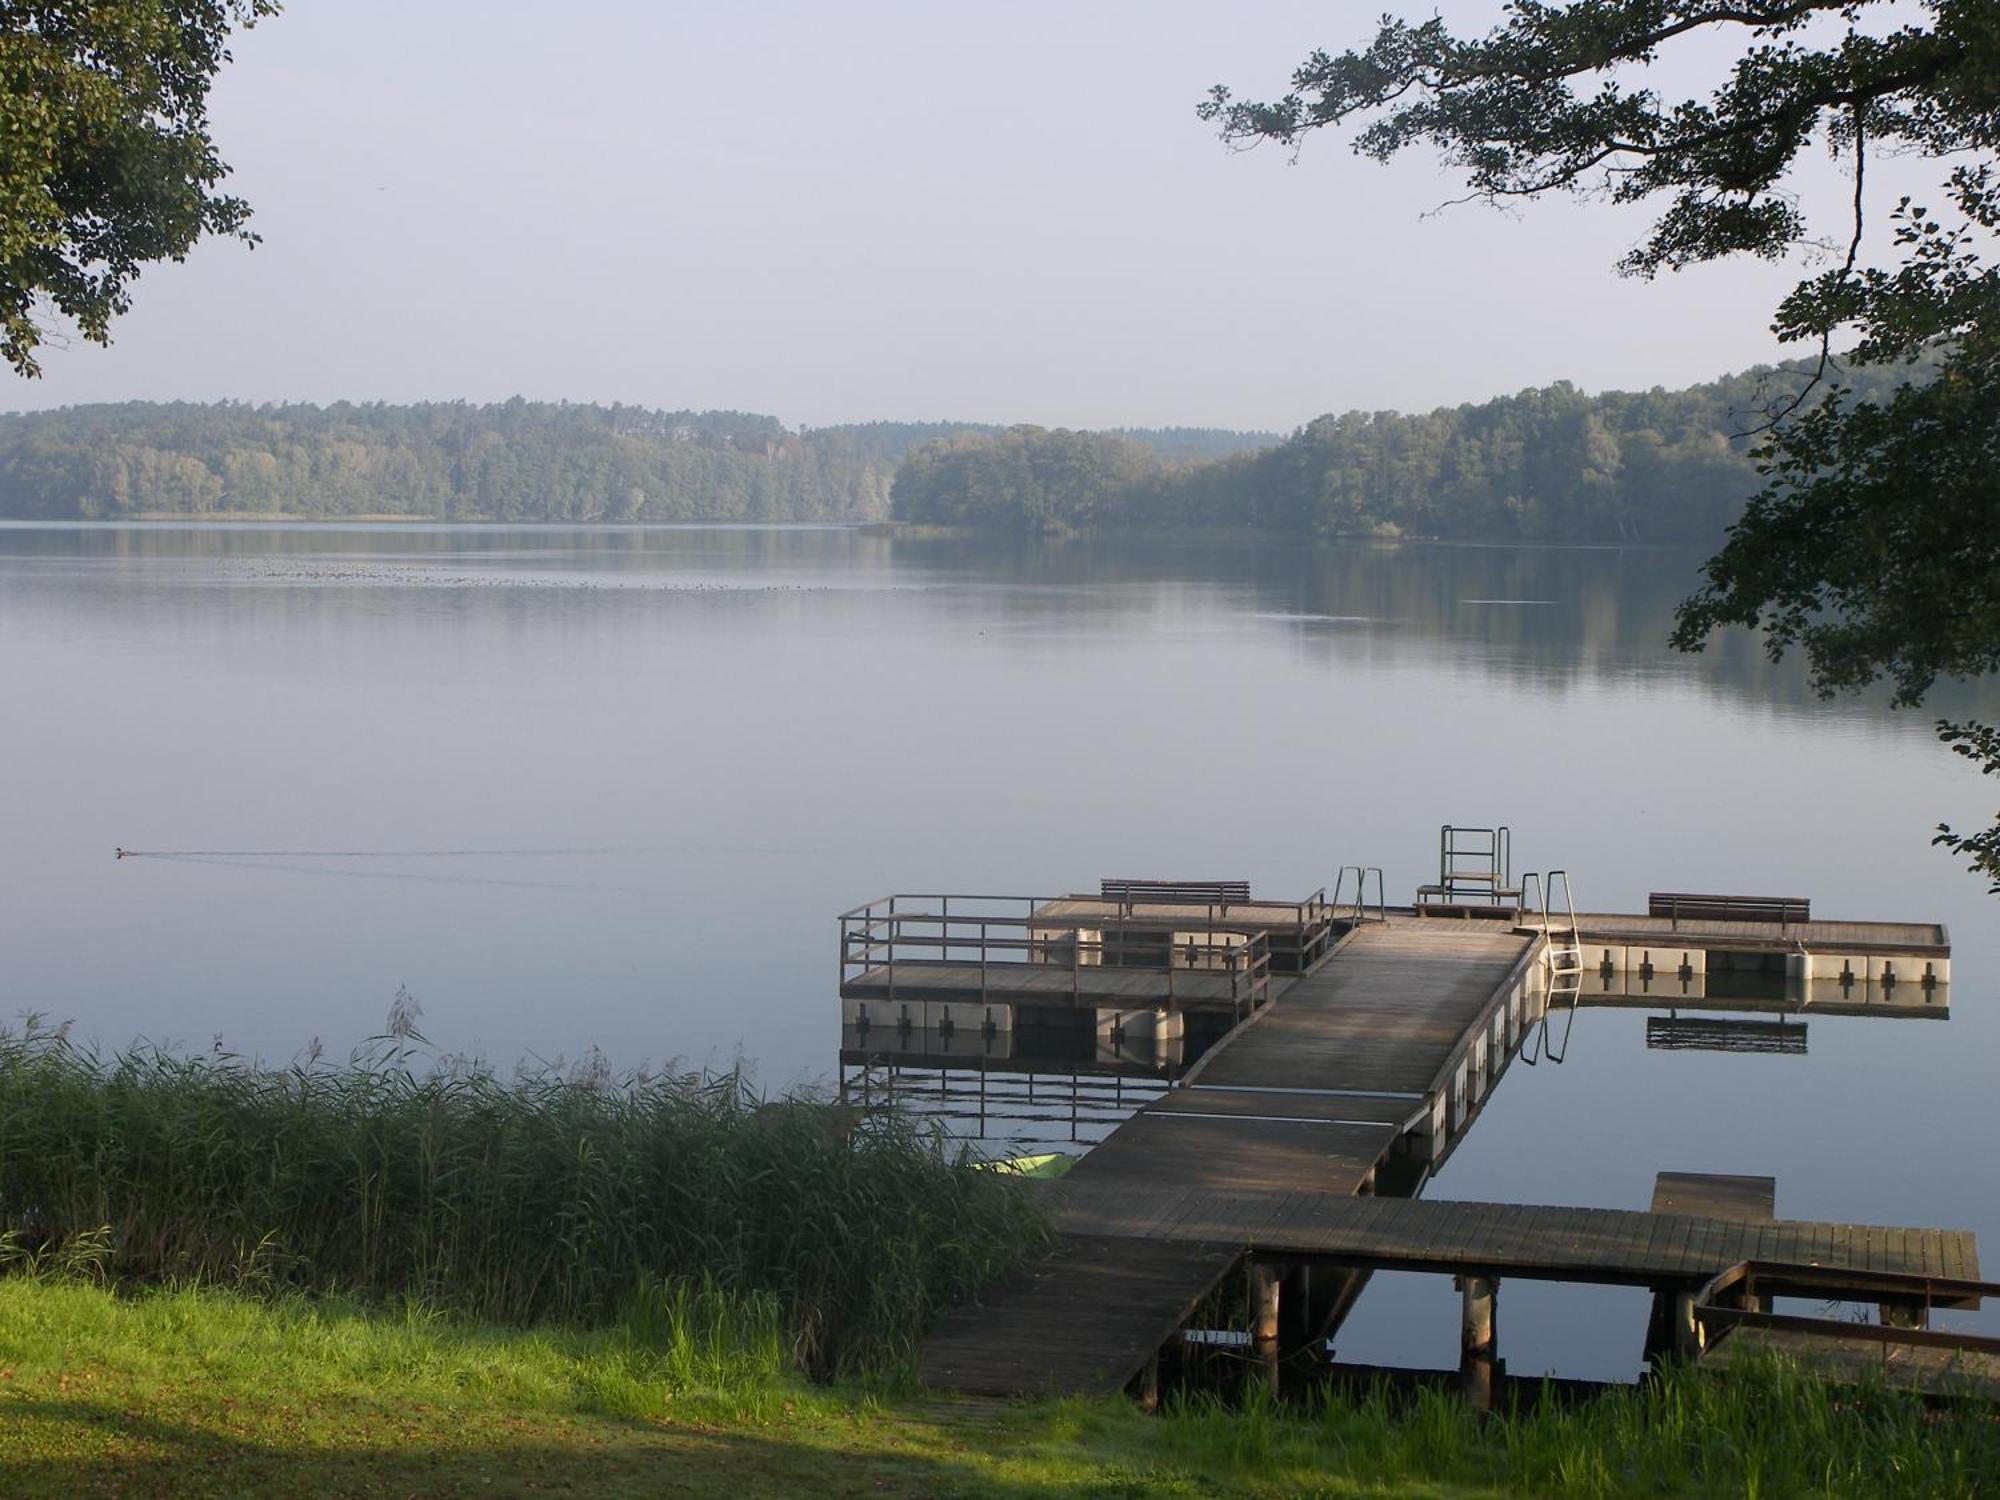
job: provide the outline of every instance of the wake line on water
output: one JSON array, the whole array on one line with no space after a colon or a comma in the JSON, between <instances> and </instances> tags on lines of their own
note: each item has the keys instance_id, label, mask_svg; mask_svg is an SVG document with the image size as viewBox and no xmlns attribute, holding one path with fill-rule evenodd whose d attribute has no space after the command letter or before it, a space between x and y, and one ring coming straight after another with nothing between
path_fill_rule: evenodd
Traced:
<instances>
[{"instance_id":1,"label":"wake line on water","mask_svg":"<svg viewBox=\"0 0 2000 1500\"><path fill-rule=\"evenodd\" d=\"M679 845L662 848L627 846L406 850L143 850L114 848L115 859L149 859L190 862L223 860L240 861L299 859L413 860L472 858L568 858L667 854L769 858L827 858L837 851L821 848L736 845Z\"/></svg>"},{"instance_id":2,"label":"wake line on water","mask_svg":"<svg viewBox=\"0 0 2000 1500\"><path fill-rule=\"evenodd\" d=\"M641 853L646 851L619 847L380 850L136 850L116 847L115 858L196 859L420 859L499 857L576 857Z\"/></svg>"},{"instance_id":3,"label":"wake line on water","mask_svg":"<svg viewBox=\"0 0 2000 1500\"><path fill-rule=\"evenodd\" d=\"M407 871L355 869L269 862L269 851L260 851L257 858L241 858L179 850L173 853L153 852L145 857L170 859L182 863L225 868L337 878L571 892L632 890L633 886L582 881L540 881L491 877L426 874ZM121 857L135 857L130 851Z\"/></svg>"}]
</instances>

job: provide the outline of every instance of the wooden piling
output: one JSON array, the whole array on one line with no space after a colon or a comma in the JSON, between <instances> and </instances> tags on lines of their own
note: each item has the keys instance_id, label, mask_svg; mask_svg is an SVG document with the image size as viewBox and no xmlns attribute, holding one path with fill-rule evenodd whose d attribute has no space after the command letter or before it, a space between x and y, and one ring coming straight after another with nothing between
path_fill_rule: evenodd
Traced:
<instances>
[{"instance_id":1,"label":"wooden piling","mask_svg":"<svg viewBox=\"0 0 2000 1500\"><path fill-rule=\"evenodd\" d=\"M1266 1379L1275 1390L1277 1380L1280 1346L1281 1289L1283 1281L1282 1268L1274 1263L1252 1259L1248 1265L1251 1336L1253 1354Z\"/></svg>"},{"instance_id":2,"label":"wooden piling","mask_svg":"<svg viewBox=\"0 0 2000 1500\"><path fill-rule=\"evenodd\" d=\"M1496 1326L1497 1278L1467 1275L1454 1278L1462 1296L1460 1372L1466 1397L1475 1410L1490 1410L1493 1403L1497 1340Z\"/></svg>"}]
</instances>

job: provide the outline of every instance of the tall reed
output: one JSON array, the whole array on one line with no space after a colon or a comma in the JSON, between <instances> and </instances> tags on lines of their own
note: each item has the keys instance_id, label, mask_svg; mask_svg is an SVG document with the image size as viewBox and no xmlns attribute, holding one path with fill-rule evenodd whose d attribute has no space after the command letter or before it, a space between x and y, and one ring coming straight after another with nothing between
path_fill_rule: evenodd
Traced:
<instances>
[{"instance_id":1,"label":"tall reed","mask_svg":"<svg viewBox=\"0 0 2000 1500\"><path fill-rule=\"evenodd\" d=\"M21 1032L0 1032L0 1235L15 1257L89 1250L88 1259L112 1279L257 1283L414 1301L508 1322L610 1323L649 1287L682 1280L775 1297L800 1364L817 1374L887 1368L906 1362L928 1316L1010 1267L1044 1233L1022 1185L958 1159L942 1140L901 1116L865 1117L811 1098L762 1103L739 1073L612 1077L603 1069L529 1071L506 1081L484 1066L428 1060L403 1028L347 1062L265 1069L224 1054L191 1056L143 1046L104 1060L32 1021Z\"/></svg>"}]
</instances>

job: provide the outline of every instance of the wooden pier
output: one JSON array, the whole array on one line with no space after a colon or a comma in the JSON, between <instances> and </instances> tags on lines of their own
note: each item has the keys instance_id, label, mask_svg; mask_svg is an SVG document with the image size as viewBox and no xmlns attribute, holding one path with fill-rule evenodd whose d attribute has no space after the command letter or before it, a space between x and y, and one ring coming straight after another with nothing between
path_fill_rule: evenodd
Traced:
<instances>
[{"instance_id":1,"label":"wooden pier","mask_svg":"<svg viewBox=\"0 0 2000 1500\"><path fill-rule=\"evenodd\" d=\"M1698 1291L1744 1263L1829 1277L1911 1277L1975 1300L1979 1265L1970 1232L1775 1220L1768 1180L1664 1174L1648 1210L1427 1201L1408 1196L1449 1153L1548 1006L1554 953L1548 929L1512 920L1454 920L1432 908L1335 919L1336 940L1294 980L1279 979L1187 1076L1136 1111L1045 1193L1062 1241L1048 1261L941 1319L921 1351L921 1377L932 1386L990 1395L1110 1392L1145 1379L1159 1352L1205 1295L1240 1267L1248 1274L1253 1345L1275 1362L1281 1328L1295 1349L1325 1339L1375 1269L1451 1274L1465 1291L1468 1361L1491 1363L1494 1289L1514 1277L1646 1286L1691 1334ZM1797 921L1776 922L1612 916L1579 918L1575 932L1616 967L1656 951L1706 972L1718 954L1794 966L1803 982L1828 951L1885 963L1866 975L1910 994L1947 981L1949 945L1937 926ZM1197 965L1248 951L1176 916L1153 915L1174 949L1205 933L1185 971L1076 960L1082 944L1123 942L1114 914L1034 901L1022 918L1023 968L1057 968L1074 1005L1162 1006L1165 974L1173 974L1172 1007L1188 1005L1194 981L1232 977ZM901 994L922 981L901 955L855 966L844 999L895 977ZM1052 931L1075 945L1068 970L1036 944ZM980 984L994 992L990 958Z\"/></svg>"}]
</instances>

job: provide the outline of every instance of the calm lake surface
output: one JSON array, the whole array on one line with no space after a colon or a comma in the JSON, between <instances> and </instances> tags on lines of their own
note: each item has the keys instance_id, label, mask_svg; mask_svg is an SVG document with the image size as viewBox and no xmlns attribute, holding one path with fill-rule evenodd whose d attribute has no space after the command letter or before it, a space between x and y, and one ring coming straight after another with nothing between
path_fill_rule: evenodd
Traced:
<instances>
[{"instance_id":1,"label":"calm lake surface","mask_svg":"<svg viewBox=\"0 0 2000 1500\"><path fill-rule=\"evenodd\" d=\"M1654 888L1809 895L1817 916L1944 920L1956 944L1948 1021L1811 1018L1805 1056L1647 1050L1643 1011L1581 1010L1564 1066L1512 1069L1429 1195L1640 1207L1659 1169L1774 1174L1780 1216L1973 1227L2000 1258L1992 1095L2000 1050L1993 898L1928 841L1938 821L1978 826L2000 791L1934 742L1928 715L1812 698L1795 666L1772 667L1742 638L1685 659L1662 644L1699 556L1646 550L1210 545L1005 548L898 542L837 529L49 527L0 525L0 751L8 776L0 961L7 1019L35 1011L110 1050L142 1038L288 1060L316 1041L339 1055L374 1033L406 985L437 1048L509 1064L602 1050L613 1066L750 1063L772 1089L832 1081L840 1043L834 915L891 889L1044 893L1091 888L1101 875L1251 879L1260 893L1301 897L1351 862L1383 865L1392 902L1434 875L1439 823L1511 824L1518 870L1567 866L1585 908L1639 911ZM1510 1369L1621 1378L1637 1369L1643 1294L1508 1282L1499 1312ZM1380 1277L1339 1342L1344 1359L1452 1366L1457 1302L1441 1278ZM1932 708L2000 714L1994 700L1957 697ZM114 861L114 846L174 856Z\"/></svg>"}]
</instances>

